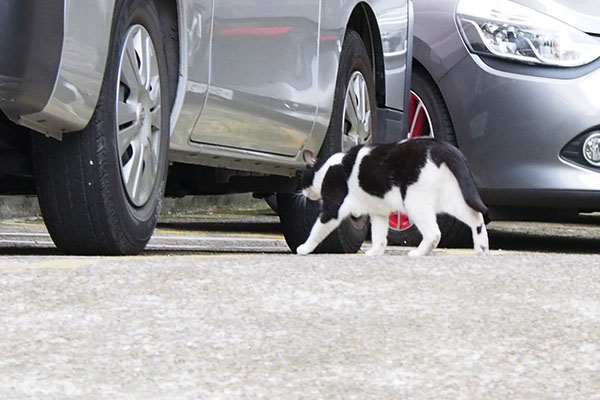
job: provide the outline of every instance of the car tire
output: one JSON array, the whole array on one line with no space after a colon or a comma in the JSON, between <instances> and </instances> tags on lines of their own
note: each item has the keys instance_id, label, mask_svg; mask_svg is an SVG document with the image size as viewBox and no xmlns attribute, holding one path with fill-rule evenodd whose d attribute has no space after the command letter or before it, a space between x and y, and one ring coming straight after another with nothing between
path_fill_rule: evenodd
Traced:
<instances>
[{"instance_id":1,"label":"car tire","mask_svg":"<svg viewBox=\"0 0 600 400\"><path fill-rule=\"evenodd\" d=\"M338 152L347 150L350 145L374 141L376 133L376 110L375 87L371 63L365 46L359 34L352 30L348 30L345 36L341 54L335 91L331 119L325 138L318 156L322 158ZM281 193L277 195L277 202L282 229L286 241L291 250L295 253L297 247L305 242L320 212L319 202L309 200L299 192L294 193ZM315 253L354 253L359 250L368 232L369 223L367 217L355 218L351 217L344 220L337 229L333 232L315 249ZM365 122L360 129L354 129L345 110L347 97L352 95L351 84L362 85L364 81L367 95L361 101L368 105L370 112L361 122Z\"/></svg>"},{"instance_id":2,"label":"car tire","mask_svg":"<svg viewBox=\"0 0 600 400\"><path fill-rule=\"evenodd\" d=\"M411 111L409 111L409 136L432 136L458 147L453 125L445 101L436 85L426 72L417 67L413 70L411 88ZM471 231L464 223L448 215L438 215L437 220L442 235L439 247L465 247L472 245ZM417 228L412 224L408 227L401 230L390 229L388 235L388 242L393 245L410 246L417 246L423 238ZM423 107L421 116L425 122L420 129L416 127L420 123L414 124L419 117L418 104Z\"/></svg>"},{"instance_id":3,"label":"car tire","mask_svg":"<svg viewBox=\"0 0 600 400\"><path fill-rule=\"evenodd\" d=\"M153 1L141 0L122 0L115 3L109 52L104 79L96 108L88 126L80 132L65 134L62 141L37 136L33 146L38 197L44 220L54 242L60 251L68 254L125 255L136 254L143 250L150 238L157 223L164 193L167 173L167 152L169 143L170 89L167 73L167 61L159 14Z\"/></svg>"}]
</instances>

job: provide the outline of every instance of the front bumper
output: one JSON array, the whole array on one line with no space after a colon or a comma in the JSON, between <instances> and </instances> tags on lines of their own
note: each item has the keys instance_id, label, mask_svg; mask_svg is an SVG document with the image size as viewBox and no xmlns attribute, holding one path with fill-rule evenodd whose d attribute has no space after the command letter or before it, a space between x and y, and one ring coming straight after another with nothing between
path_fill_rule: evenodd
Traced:
<instances>
[{"instance_id":1,"label":"front bumper","mask_svg":"<svg viewBox=\"0 0 600 400\"><path fill-rule=\"evenodd\" d=\"M0 3L0 108L10 118L16 121L20 115L31 114L41 111L47 103L53 91L59 68L63 42L64 6L64 0L8 0Z\"/></svg>"},{"instance_id":2,"label":"front bumper","mask_svg":"<svg viewBox=\"0 0 600 400\"><path fill-rule=\"evenodd\" d=\"M600 167L578 165L565 158L561 152L573 139L600 129L600 60L579 69L549 69L484 59L468 54L440 81L440 87L450 112L460 148L466 156L484 200L491 205L574 207L600 210Z\"/></svg>"}]
</instances>

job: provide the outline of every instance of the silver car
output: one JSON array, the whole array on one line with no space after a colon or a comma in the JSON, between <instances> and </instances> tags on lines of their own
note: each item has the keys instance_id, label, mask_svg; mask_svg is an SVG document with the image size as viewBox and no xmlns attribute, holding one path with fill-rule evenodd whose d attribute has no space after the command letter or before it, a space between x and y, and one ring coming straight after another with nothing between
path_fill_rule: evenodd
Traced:
<instances>
[{"instance_id":1,"label":"silver car","mask_svg":"<svg viewBox=\"0 0 600 400\"><path fill-rule=\"evenodd\" d=\"M136 254L144 248L156 225L163 197L212 193L255 192L259 197L276 194L284 235L292 251L304 241L317 215L317 206L297 194L297 173L303 166L303 150L319 151L323 155L348 148L357 143L400 140L406 122L411 55L411 0L60 0L56 1L6 0L0 4L0 194L37 193L44 220L57 247L63 252L77 254ZM358 250L368 230L365 219L350 219L323 244L320 251L351 252Z\"/></svg>"},{"instance_id":2,"label":"silver car","mask_svg":"<svg viewBox=\"0 0 600 400\"><path fill-rule=\"evenodd\" d=\"M540 0L415 0L414 55L409 136L432 135L456 144L465 155L484 200L490 207L492 218L544 218L552 214L568 215L573 212L600 210L600 8L597 1ZM392 216L390 225L395 231L390 236L397 242L411 244L418 240L418 233L403 216ZM456 221L445 218L442 222L442 240L447 246L460 243L466 231Z\"/></svg>"}]
</instances>

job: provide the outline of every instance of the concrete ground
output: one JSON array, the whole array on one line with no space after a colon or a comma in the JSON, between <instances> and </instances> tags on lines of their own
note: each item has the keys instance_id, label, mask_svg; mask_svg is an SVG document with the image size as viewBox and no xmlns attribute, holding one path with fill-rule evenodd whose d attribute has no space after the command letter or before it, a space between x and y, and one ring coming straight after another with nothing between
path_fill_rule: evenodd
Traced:
<instances>
[{"instance_id":1,"label":"concrete ground","mask_svg":"<svg viewBox=\"0 0 600 400\"><path fill-rule=\"evenodd\" d=\"M475 257L470 250L436 250L431 256L416 260L406 258L407 248L391 247L385 257L371 258L362 255L290 255L280 234L276 217L255 211L239 213L165 216L145 253L137 257L70 257L57 255L40 220L11 220L0 224L0 399L316 399L600 399L600 225L592 215L575 224L492 223L489 228L493 250L488 257Z\"/></svg>"}]
</instances>

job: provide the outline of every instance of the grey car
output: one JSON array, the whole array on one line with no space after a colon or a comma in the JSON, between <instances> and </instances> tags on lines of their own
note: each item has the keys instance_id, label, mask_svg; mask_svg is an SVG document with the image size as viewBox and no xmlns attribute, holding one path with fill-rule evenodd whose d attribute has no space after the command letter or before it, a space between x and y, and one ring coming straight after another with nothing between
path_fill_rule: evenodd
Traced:
<instances>
[{"instance_id":1,"label":"grey car","mask_svg":"<svg viewBox=\"0 0 600 400\"><path fill-rule=\"evenodd\" d=\"M303 167L302 154L305 149L325 155L362 143L395 141L402 138L406 123L411 55L412 4L410 0L52 0L6 0L0 4L0 194L37 193L44 220L58 249L71 254L135 254L142 250L153 232L164 196L217 193L252 192L259 196L276 196L284 235L292 251L305 239L317 215L318 206L297 195L297 173ZM321 252L357 252L368 230L365 219L348 220L320 247Z\"/></svg>"},{"instance_id":2,"label":"grey car","mask_svg":"<svg viewBox=\"0 0 600 400\"><path fill-rule=\"evenodd\" d=\"M600 211L600 8L597 1L539 0L415 0L414 55L409 136L432 135L453 143L465 154L483 199L490 207L492 218L545 218L551 215L569 215L579 211ZM416 243L418 234L404 216L391 216L392 239L401 243ZM456 221L446 218L441 220L444 245L459 243L465 231Z\"/></svg>"}]
</instances>

